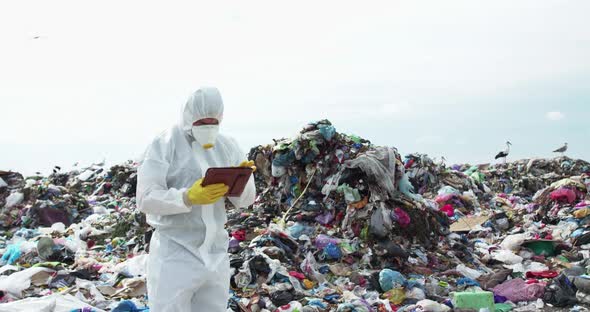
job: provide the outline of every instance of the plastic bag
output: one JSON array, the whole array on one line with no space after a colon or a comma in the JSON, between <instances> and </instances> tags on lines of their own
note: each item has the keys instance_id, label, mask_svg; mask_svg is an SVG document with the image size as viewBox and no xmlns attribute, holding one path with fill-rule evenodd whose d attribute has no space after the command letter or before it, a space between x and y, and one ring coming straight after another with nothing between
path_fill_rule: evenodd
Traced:
<instances>
[{"instance_id":1,"label":"plastic bag","mask_svg":"<svg viewBox=\"0 0 590 312\"><path fill-rule=\"evenodd\" d=\"M447 312L451 310L451 308L443 304L441 304L431 300L426 299L418 302L417 303L418 306L422 307L423 311L428 312Z\"/></svg>"},{"instance_id":2,"label":"plastic bag","mask_svg":"<svg viewBox=\"0 0 590 312\"><path fill-rule=\"evenodd\" d=\"M410 217L407 212L400 208L395 208L394 210L396 217L397 221L401 228L405 228L409 225L411 221Z\"/></svg>"},{"instance_id":3,"label":"plastic bag","mask_svg":"<svg viewBox=\"0 0 590 312\"><path fill-rule=\"evenodd\" d=\"M509 300L513 302L532 301L542 297L545 291L544 285L538 283L532 284L527 284L527 282L520 278L509 280L497 286L493 289L494 294L505 297Z\"/></svg>"},{"instance_id":4,"label":"plastic bag","mask_svg":"<svg viewBox=\"0 0 590 312\"><path fill-rule=\"evenodd\" d=\"M411 299L418 300L422 300L426 299L426 296L425 291L420 288L416 287L406 291L406 295L405 293L406 298Z\"/></svg>"},{"instance_id":5,"label":"plastic bag","mask_svg":"<svg viewBox=\"0 0 590 312\"><path fill-rule=\"evenodd\" d=\"M564 307L572 305L577 303L576 293L577 289L573 282L568 279L566 275L561 274L554 279L552 283L548 286L543 298L544 301L553 305L557 307Z\"/></svg>"},{"instance_id":6,"label":"plastic bag","mask_svg":"<svg viewBox=\"0 0 590 312\"><path fill-rule=\"evenodd\" d=\"M322 254L323 254L326 259L333 260L337 260L341 258L342 254L340 249L337 245L333 243L329 243L324 249Z\"/></svg>"},{"instance_id":7,"label":"plastic bag","mask_svg":"<svg viewBox=\"0 0 590 312\"><path fill-rule=\"evenodd\" d=\"M0 276L0 290L10 293L18 297L22 297L22 291L23 291L31 286L31 284L47 284L51 275L55 271L47 268L41 267L32 267L19 272L13 273L8 276Z\"/></svg>"},{"instance_id":8,"label":"plastic bag","mask_svg":"<svg viewBox=\"0 0 590 312\"><path fill-rule=\"evenodd\" d=\"M446 195L448 194L459 195L461 194L458 190L451 186L449 186L447 185L440 188L437 193L439 194L437 195Z\"/></svg>"},{"instance_id":9,"label":"plastic bag","mask_svg":"<svg viewBox=\"0 0 590 312\"><path fill-rule=\"evenodd\" d=\"M492 289L499 284L503 283L507 278L507 277L511 275L513 271L510 269L502 269L504 270L499 270L491 274L486 275L479 278L480 285L483 289L488 290Z\"/></svg>"},{"instance_id":10,"label":"plastic bag","mask_svg":"<svg viewBox=\"0 0 590 312\"><path fill-rule=\"evenodd\" d=\"M395 196L396 188L396 150L389 147L377 147L372 150L370 150L354 159L345 162L346 168L359 168L368 176L375 180L381 189L382 189L391 197Z\"/></svg>"},{"instance_id":11,"label":"plastic bag","mask_svg":"<svg viewBox=\"0 0 590 312\"><path fill-rule=\"evenodd\" d=\"M501 262L507 264L515 264L522 263L523 259L523 258L513 253L512 251L508 250L500 250L493 253L492 256L493 259Z\"/></svg>"},{"instance_id":12,"label":"plastic bag","mask_svg":"<svg viewBox=\"0 0 590 312\"><path fill-rule=\"evenodd\" d=\"M561 202L565 202L569 204L573 203L576 199L576 193L572 190L568 188L563 187L553 191L550 195L552 200L554 201Z\"/></svg>"},{"instance_id":13,"label":"plastic bag","mask_svg":"<svg viewBox=\"0 0 590 312\"><path fill-rule=\"evenodd\" d=\"M142 254L129 259L123 262L116 265L114 271L118 273L125 273L126 276L131 276L135 277L140 276L146 276L148 254Z\"/></svg>"},{"instance_id":14,"label":"plastic bag","mask_svg":"<svg viewBox=\"0 0 590 312\"><path fill-rule=\"evenodd\" d=\"M390 232L392 228L391 218L387 214L387 210L382 207L378 207L378 208L374 210L371 216L370 227L370 233L374 235L379 238L385 238Z\"/></svg>"},{"instance_id":15,"label":"plastic bag","mask_svg":"<svg viewBox=\"0 0 590 312\"><path fill-rule=\"evenodd\" d=\"M448 217L453 217L455 213L454 211L454 207L450 204L446 204L439 210L445 213Z\"/></svg>"},{"instance_id":16,"label":"plastic bag","mask_svg":"<svg viewBox=\"0 0 590 312\"><path fill-rule=\"evenodd\" d=\"M7 198L6 196L5 208L9 208L19 204L24 200L24 194L19 192L13 192L15 193L11 193Z\"/></svg>"},{"instance_id":17,"label":"plastic bag","mask_svg":"<svg viewBox=\"0 0 590 312\"><path fill-rule=\"evenodd\" d=\"M322 249L327 248L328 244L332 244L336 245L340 243L340 240L324 234L319 234L314 240L316 248L318 249Z\"/></svg>"},{"instance_id":18,"label":"plastic bag","mask_svg":"<svg viewBox=\"0 0 590 312\"><path fill-rule=\"evenodd\" d=\"M325 281L325 277L318 271L317 267L317 263L312 253L308 252L305 258L302 262L300 266L301 271L307 276L311 279L317 282L322 283Z\"/></svg>"},{"instance_id":19,"label":"plastic bag","mask_svg":"<svg viewBox=\"0 0 590 312\"><path fill-rule=\"evenodd\" d=\"M456 270L464 276L476 280L474 279L478 279L483 273L479 272L478 270L472 269L468 267L463 264L459 264L456 268Z\"/></svg>"},{"instance_id":20,"label":"plastic bag","mask_svg":"<svg viewBox=\"0 0 590 312\"><path fill-rule=\"evenodd\" d=\"M8 245L0 261L3 264L13 265L20 257L22 252L21 251L21 246L20 248L21 243L19 241L19 243Z\"/></svg>"},{"instance_id":21,"label":"plastic bag","mask_svg":"<svg viewBox=\"0 0 590 312\"><path fill-rule=\"evenodd\" d=\"M321 125L319 127L318 126L320 134L328 141L331 141L332 137L335 135L336 131L335 127L331 125Z\"/></svg>"},{"instance_id":22,"label":"plastic bag","mask_svg":"<svg viewBox=\"0 0 590 312\"><path fill-rule=\"evenodd\" d=\"M509 250L516 251L519 249L522 244L527 238L526 234L513 234L515 235L510 235L506 236L500 245L501 248Z\"/></svg>"},{"instance_id":23,"label":"plastic bag","mask_svg":"<svg viewBox=\"0 0 590 312\"><path fill-rule=\"evenodd\" d=\"M395 305L398 305L402 303L406 298L406 293L404 289L405 288L398 287L400 288L394 288L388 291L383 294L383 298L388 299L389 301Z\"/></svg>"},{"instance_id":24,"label":"plastic bag","mask_svg":"<svg viewBox=\"0 0 590 312\"><path fill-rule=\"evenodd\" d=\"M404 276L400 273L396 271L389 269L383 269L379 274L379 283L383 291L386 292L394 288L397 288L405 286L407 282Z\"/></svg>"}]
</instances>

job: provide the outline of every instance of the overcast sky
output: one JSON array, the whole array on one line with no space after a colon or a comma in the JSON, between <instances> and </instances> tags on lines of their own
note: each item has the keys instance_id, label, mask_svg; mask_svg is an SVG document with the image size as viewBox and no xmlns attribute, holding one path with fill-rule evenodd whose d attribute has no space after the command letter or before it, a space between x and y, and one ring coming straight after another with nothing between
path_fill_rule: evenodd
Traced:
<instances>
[{"instance_id":1,"label":"overcast sky","mask_svg":"<svg viewBox=\"0 0 590 312\"><path fill-rule=\"evenodd\" d=\"M566 142L570 144L569 156L590 159L590 78L590 1L526 1L364 1L349 5L342 1L191 1L184 3L165 0L154 6L145 1L22 1L0 1L0 170L10 169L30 173L59 165L67 168L77 161L84 165L104 158L113 163L137 157L156 134L178 121L185 98L201 85L217 86L221 90L226 109L222 130L237 137L244 149L296 133L305 123L328 117L341 132L358 134L378 144L396 146L403 155L417 151L439 157L443 155L451 162L490 162L508 139L513 143L511 158L552 156L551 151Z\"/></svg>"}]
</instances>

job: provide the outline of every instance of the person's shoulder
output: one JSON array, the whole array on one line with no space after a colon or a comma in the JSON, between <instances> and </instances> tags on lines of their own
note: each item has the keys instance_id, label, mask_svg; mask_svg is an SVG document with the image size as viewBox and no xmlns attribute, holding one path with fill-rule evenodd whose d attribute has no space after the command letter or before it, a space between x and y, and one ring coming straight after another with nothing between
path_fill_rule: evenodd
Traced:
<instances>
[{"instance_id":1,"label":"person's shoulder","mask_svg":"<svg viewBox=\"0 0 590 312\"><path fill-rule=\"evenodd\" d=\"M148 158L153 160L164 161L170 161L176 147L177 142L179 142L179 138L183 135L179 127L173 126L157 135L152 141L144 153L143 158Z\"/></svg>"},{"instance_id":2,"label":"person's shoulder","mask_svg":"<svg viewBox=\"0 0 590 312\"><path fill-rule=\"evenodd\" d=\"M165 130L160 133L153 139L152 144L167 144L174 141L175 138L182 135L182 131L180 130L178 126L174 126Z\"/></svg>"}]
</instances>

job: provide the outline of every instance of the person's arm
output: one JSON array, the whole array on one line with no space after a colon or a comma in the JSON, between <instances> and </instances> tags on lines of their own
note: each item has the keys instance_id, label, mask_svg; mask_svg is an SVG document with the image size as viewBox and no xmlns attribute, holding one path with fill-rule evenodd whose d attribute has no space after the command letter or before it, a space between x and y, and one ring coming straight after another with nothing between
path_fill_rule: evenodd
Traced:
<instances>
[{"instance_id":1,"label":"person's arm","mask_svg":"<svg viewBox=\"0 0 590 312\"><path fill-rule=\"evenodd\" d=\"M237 197L228 197L231 203L237 208L244 208L249 206L253 204L255 200L256 196L256 190L254 180L254 175L252 174L241 196ZM245 158L246 153L243 153L236 141L232 137L233 146L232 165L237 167Z\"/></svg>"},{"instance_id":2,"label":"person's arm","mask_svg":"<svg viewBox=\"0 0 590 312\"><path fill-rule=\"evenodd\" d=\"M169 165L166 161L165 157L161 157L162 153L158 153L157 146L152 145L148 151L144 160L138 170L137 195L137 203L139 210L146 214L157 215L170 215L190 212L192 207L185 198L186 188L177 189L175 188L168 188L166 180Z\"/></svg>"}]
</instances>

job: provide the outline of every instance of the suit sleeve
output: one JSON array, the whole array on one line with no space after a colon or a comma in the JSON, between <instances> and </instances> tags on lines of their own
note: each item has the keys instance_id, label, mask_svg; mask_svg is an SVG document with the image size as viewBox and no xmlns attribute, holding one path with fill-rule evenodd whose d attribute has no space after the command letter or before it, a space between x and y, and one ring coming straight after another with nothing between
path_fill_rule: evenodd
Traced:
<instances>
[{"instance_id":1,"label":"suit sleeve","mask_svg":"<svg viewBox=\"0 0 590 312\"><path fill-rule=\"evenodd\" d=\"M186 188L177 189L168 187L166 180L168 170L170 166L169 161L165 150L156 139L146 151L144 160L138 170L137 195L137 203L139 210L146 214L163 216L190 212L192 208L187 202L185 196Z\"/></svg>"}]
</instances>

